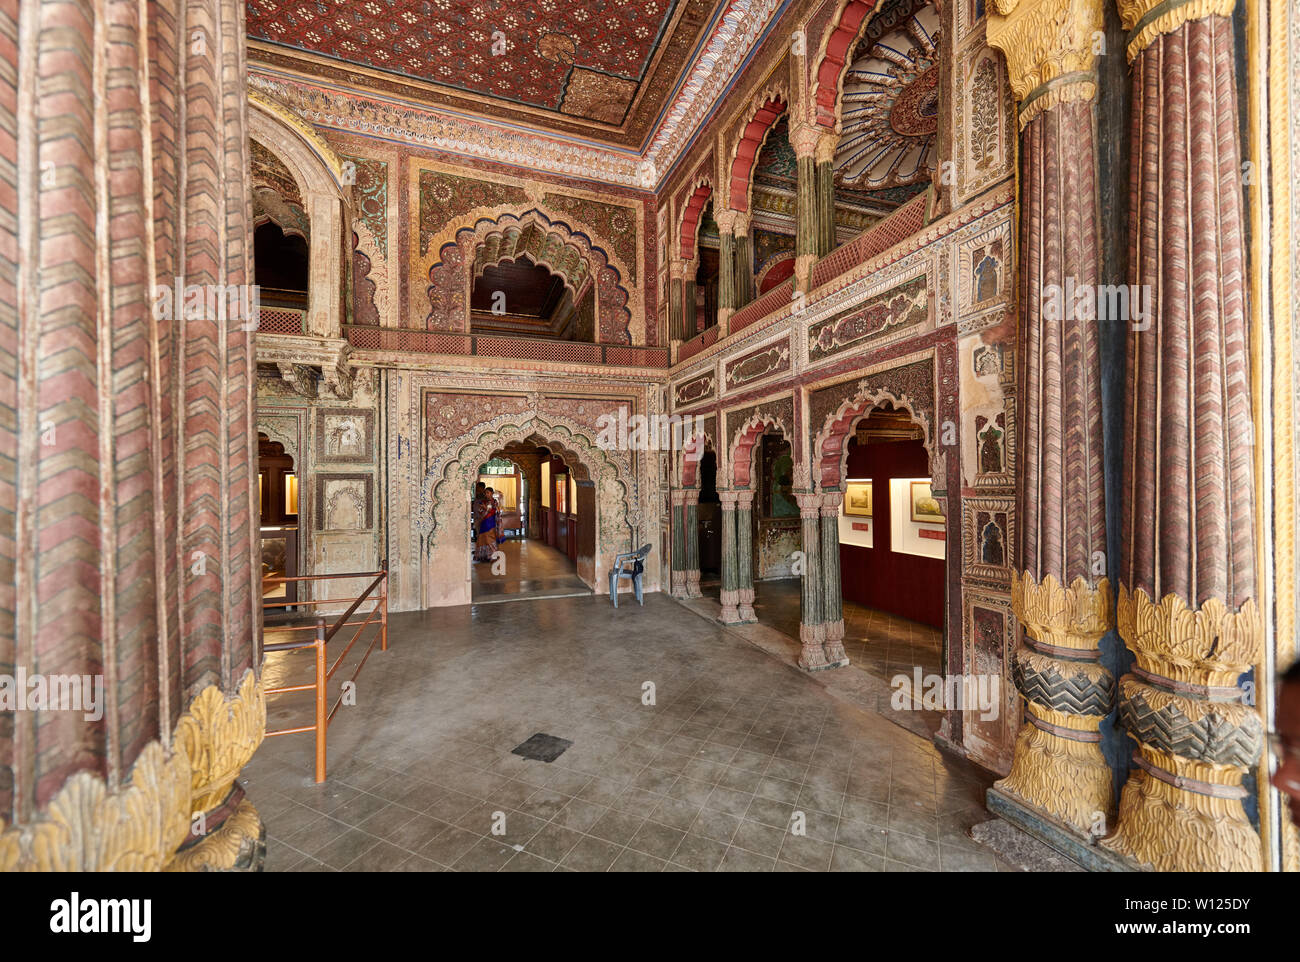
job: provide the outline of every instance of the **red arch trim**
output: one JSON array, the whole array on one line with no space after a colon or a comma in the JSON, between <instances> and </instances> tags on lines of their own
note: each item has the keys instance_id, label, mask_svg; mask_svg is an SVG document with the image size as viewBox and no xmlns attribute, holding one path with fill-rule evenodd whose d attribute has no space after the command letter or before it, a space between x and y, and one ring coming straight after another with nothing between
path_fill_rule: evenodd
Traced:
<instances>
[{"instance_id":1,"label":"red arch trim","mask_svg":"<svg viewBox=\"0 0 1300 962\"><path fill-rule=\"evenodd\" d=\"M840 95L840 80L865 18L875 7L875 0L850 0L842 12L839 20L828 39L824 56L817 68L817 85L815 99L816 123L833 128L835 121L836 105Z\"/></svg>"},{"instance_id":2,"label":"red arch trim","mask_svg":"<svg viewBox=\"0 0 1300 962\"><path fill-rule=\"evenodd\" d=\"M696 233L703 208L712 194L712 187L706 184L701 184L695 190L688 202L684 212L680 240L681 257L683 261L689 261L693 259L695 251Z\"/></svg>"},{"instance_id":3,"label":"red arch trim","mask_svg":"<svg viewBox=\"0 0 1300 962\"><path fill-rule=\"evenodd\" d=\"M780 98L771 98L759 108L744 129L732 167L730 189L730 206L732 210L747 211L749 186L754 164L767 132L786 109L785 103Z\"/></svg>"},{"instance_id":4,"label":"red arch trim","mask_svg":"<svg viewBox=\"0 0 1300 962\"><path fill-rule=\"evenodd\" d=\"M762 422L749 426L736 441L732 456L732 477L734 486L749 487L751 483L751 452L754 446L766 431L775 429L781 431L783 438L786 430L775 419L768 419ZM794 446L792 442L792 455Z\"/></svg>"}]
</instances>

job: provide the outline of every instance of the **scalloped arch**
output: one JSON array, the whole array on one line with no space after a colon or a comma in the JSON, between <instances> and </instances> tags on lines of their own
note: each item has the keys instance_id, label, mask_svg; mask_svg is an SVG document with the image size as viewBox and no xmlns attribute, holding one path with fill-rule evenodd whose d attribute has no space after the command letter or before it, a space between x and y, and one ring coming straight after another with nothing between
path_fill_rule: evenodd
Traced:
<instances>
[{"instance_id":1,"label":"scalloped arch","mask_svg":"<svg viewBox=\"0 0 1300 962\"><path fill-rule=\"evenodd\" d=\"M781 115L788 111L789 98L784 85L774 84L767 86L752 99L744 116L749 118L742 128L734 150L729 171L729 191L728 206L733 210L749 212L751 204L753 167L769 133Z\"/></svg>"},{"instance_id":2,"label":"scalloped arch","mask_svg":"<svg viewBox=\"0 0 1300 962\"><path fill-rule=\"evenodd\" d=\"M627 276L620 262L604 248L594 243L587 232L573 229L567 221L540 205L531 205L519 213L516 205L506 205L489 211L479 210L447 226L430 247L432 254L427 272L430 283L426 290L427 300L420 308L423 313L427 306L426 327L435 330L469 331L469 299L475 268L475 253L489 235L514 227L521 229L537 224L550 236L571 246L585 261L589 278L597 291L599 342L633 344L634 301L623 280Z\"/></svg>"},{"instance_id":3,"label":"scalloped arch","mask_svg":"<svg viewBox=\"0 0 1300 962\"><path fill-rule=\"evenodd\" d=\"M933 427L929 417L916 406L906 392L898 393L886 387L870 388L864 387L851 398L841 403L837 409L829 415L815 439L814 454L820 475L819 482L822 489L840 488L847 469L848 446L846 440L855 423L878 407L888 403L897 410L905 411L922 429L924 446L929 457L932 476L940 472L935 467L942 457L933 442Z\"/></svg>"},{"instance_id":4,"label":"scalloped arch","mask_svg":"<svg viewBox=\"0 0 1300 962\"><path fill-rule=\"evenodd\" d=\"M731 474L731 486L748 488L751 484L752 450L760 437L770 429L778 429L787 441L794 445L794 434L781 418L770 415L753 415L734 432L728 455L728 462Z\"/></svg>"},{"instance_id":5,"label":"scalloped arch","mask_svg":"<svg viewBox=\"0 0 1300 962\"><path fill-rule=\"evenodd\" d=\"M681 214L679 230L679 251L682 261L688 263L695 259L696 235L703 210L713 193L712 179L706 175L698 178L692 186L688 200Z\"/></svg>"}]
</instances>

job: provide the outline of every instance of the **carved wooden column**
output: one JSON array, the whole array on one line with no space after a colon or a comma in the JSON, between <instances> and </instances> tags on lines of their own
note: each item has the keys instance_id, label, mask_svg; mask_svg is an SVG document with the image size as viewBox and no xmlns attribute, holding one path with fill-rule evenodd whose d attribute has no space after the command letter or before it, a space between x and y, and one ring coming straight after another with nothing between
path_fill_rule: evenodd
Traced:
<instances>
[{"instance_id":1,"label":"carved wooden column","mask_svg":"<svg viewBox=\"0 0 1300 962\"><path fill-rule=\"evenodd\" d=\"M840 508L844 496L840 491L822 493L821 508L820 552L822 577L824 641L823 645L828 667L847 666L849 662L843 643L845 628L843 618L839 543L838 539Z\"/></svg>"},{"instance_id":2,"label":"carved wooden column","mask_svg":"<svg viewBox=\"0 0 1300 962\"><path fill-rule=\"evenodd\" d=\"M736 282L735 306L738 310L754 300L755 294L753 259L748 212L741 212L736 214L735 229L735 274Z\"/></svg>"},{"instance_id":3,"label":"carved wooden column","mask_svg":"<svg viewBox=\"0 0 1300 962\"><path fill-rule=\"evenodd\" d=\"M687 598L686 577L686 532L685 491L675 488L671 493L671 540L672 544L671 575L671 592L674 598L683 599Z\"/></svg>"},{"instance_id":4,"label":"carved wooden column","mask_svg":"<svg viewBox=\"0 0 1300 962\"><path fill-rule=\"evenodd\" d=\"M816 253L820 257L830 253L836 246L834 175L834 159L840 136L833 132L821 134L818 138L815 153L816 175L817 236Z\"/></svg>"},{"instance_id":5,"label":"carved wooden column","mask_svg":"<svg viewBox=\"0 0 1300 962\"><path fill-rule=\"evenodd\" d=\"M738 618L743 623L752 623L757 620L754 608L753 555L753 510L754 490L742 489L736 492L737 497L735 516L737 572Z\"/></svg>"},{"instance_id":6,"label":"carved wooden column","mask_svg":"<svg viewBox=\"0 0 1300 962\"><path fill-rule=\"evenodd\" d=\"M1123 536L1125 548L1118 606L1119 631L1137 660L1120 685L1121 720L1139 748L1120 802L1117 832L1103 843L1107 848L1159 870L1198 871L1261 870L1264 848L1246 813L1244 777L1262 761L1264 727L1239 679L1262 660L1264 626L1256 600L1253 446L1245 288L1246 252L1231 0L1174 6L1142 0L1119 2L1133 73L1129 276L1155 310L1131 328L1128 341Z\"/></svg>"},{"instance_id":7,"label":"carved wooden column","mask_svg":"<svg viewBox=\"0 0 1300 962\"><path fill-rule=\"evenodd\" d=\"M1006 802L1035 819L1046 815L1068 834L1088 839L1112 809L1112 773L1102 754L1099 727L1113 706L1113 677L1101 664L1100 640L1112 626L1112 592L1105 574L1105 529L1099 341L1096 314L1061 306L1062 299L1097 284L1101 255L1097 222L1094 36L1103 28L1103 0L995 0L988 27L988 43L1004 51L1018 104L1021 135L1018 388L1017 561L1020 573L1012 584L1012 607L1024 630L1024 644L1017 653L1012 674L1025 703L1027 723L1018 735L1010 774L990 791L990 807L1004 812Z\"/></svg>"},{"instance_id":8,"label":"carved wooden column","mask_svg":"<svg viewBox=\"0 0 1300 962\"><path fill-rule=\"evenodd\" d=\"M816 126L796 123L790 127L790 141L797 160L795 289L807 292L811 287L812 269L818 258L818 246L819 242L816 152L822 130Z\"/></svg>"},{"instance_id":9,"label":"carved wooden column","mask_svg":"<svg viewBox=\"0 0 1300 962\"><path fill-rule=\"evenodd\" d=\"M736 293L735 232L736 212L724 208L715 212L715 221L718 223L720 234L717 324L724 325L736 307Z\"/></svg>"},{"instance_id":10,"label":"carved wooden column","mask_svg":"<svg viewBox=\"0 0 1300 962\"><path fill-rule=\"evenodd\" d=\"M265 849L260 819L235 779L264 736L266 714L257 672L261 582L254 567L256 448L253 345L243 317L189 316L158 292L187 284L251 284L243 10L233 3L114 0L93 4L38 1L11 6L0 27L6 70L0 72L0 165L7 173L0 196L0 370L0 448L8 464L0 479L0 565L11 575L0 626L0 663L5 671L71 683L94 703L72 710L0 710L0 870L88 871L258 867Z\"/></svg>"},{"instance_id":11,"label":"carved wooden column","mask_svg":"<svg viewBox=\"0 0 1300 962\"><path fill-rule=\"evenodd\" d=\"M698 513L699 493L698 489L685 489L683 493L685 520L684 526L686 578L686 598L701 598L700 580L698 522Z\"/></svg>"},{"instance_id":12,"label":"carved wooden column","mask_svg":"<svg viewBox=\"0 0 1300 962\"><path fill-rule=\"evenodd\" d=\"M694 260L683 265L683 340L694 337L697 333L696 278L698 267L698 260Z\"/></svg>"},{"instance_id":13,"label":"carved wooden column","mask_svg":"<svg viewBox=\"0 0 1300 962\"><path fill-rule=\"evenodd\" d=\"M807 671L829 668L824 649L825 631L822 614L822 571L819 551L821 506L822 498L820 494L805 491L794 493L800 510L802 542L801 614L800 639L802 649L798 664Z\"/></svg>"},{"instance_id":14,"label":"carved wooden column","mask_svg":"<svg viewBox=\"0 0 1300 962\"><path fill-rule=\"evenodd\" d=\"M674 340L684 340L684 304L683 283L684 267L682 262L674 256L669 263L669 326L670 338Z\"/></svg>"},{"instance_id":15,"label":"carved wooden column","mask_svg":"<svg viewBox=\"0 0 1300 962\"><path fill-rule=\"evenodd\" d=\"M736 510L738 495L735 491L719 492L721 504L721 555L721 592L720 597L722 608L720 619L724 624L738 624L741 620L739 614L738 569L736 527L737 514Z\"/></svg>"}]
</instances>

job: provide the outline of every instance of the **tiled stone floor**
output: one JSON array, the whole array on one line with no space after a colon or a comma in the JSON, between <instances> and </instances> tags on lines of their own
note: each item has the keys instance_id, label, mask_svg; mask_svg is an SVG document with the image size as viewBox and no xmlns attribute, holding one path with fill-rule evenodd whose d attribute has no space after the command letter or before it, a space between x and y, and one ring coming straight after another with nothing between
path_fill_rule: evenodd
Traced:
<instances>
[{"instance_id":1,"label":"tiled stone floor","mask_svg":"<svg viewBox=\"0 0 1300 962\"><path fill-rule=\"evenodd\" d=\"M651 594L644 605L614 609L601 596L473 606L392 615L390 651L372 655L359 681L356 706L341 709L330 731L330 778L318 787L311 778L312 739L308 733L268 739L245 770L245 786L268 827L268 870L540 871L563 870L1010 870L965 832L988 816L981 800L993 777L967 762L943 756L926 740L832 697L820 684L662 595ZM552 764L522 759L510 750L538 731L571 740L574 744ZM270 728L309 717L309 707L280 700L270 704ZM302 653L272 655L275 672L308 672ZM643 683L654 682L654 705L642 704ZM804 834L790 830L802 812Z\"/></svg>"},{"instance_id":2,"label":"tiled stone floor","mask_svg":"<svg viewBox=\"0 0 1300 962\"><path fill-rule=\"evenodd\" d=\"M884 684L874 703L875 710L889 717L896 717L889 703L892 691L888 684L899 674L912 678L915 667L920 667L923 675L942 674L942 635L941 630L846 600L842 604L845 623L845 649L850 661L850 668L866 672ZM800 579L778 579L756 582L755 587L755 612L760 622L788 635L797 645L800 619ZM938 730L942 713L919 710L907 712L909 727L920 727L932 734ZM703 592L715 600L719 598L720 586L706 585Z\"/></svg>"},{"instance_id":3,"label":"tiled stone floor","mask_svg":"<svg viewBox=\"0 0 1300 962\"><path fill-rule=\"evenodd\" d=\"M492 574L492 563L477 563L472 566L472 598L477 603L590 593L590 589L577 577L575 564L558 550L542 542L519 538L513 538L500 542L499 549L504 556L505 571L501 574Z\"/></svg>"}]
</instances>

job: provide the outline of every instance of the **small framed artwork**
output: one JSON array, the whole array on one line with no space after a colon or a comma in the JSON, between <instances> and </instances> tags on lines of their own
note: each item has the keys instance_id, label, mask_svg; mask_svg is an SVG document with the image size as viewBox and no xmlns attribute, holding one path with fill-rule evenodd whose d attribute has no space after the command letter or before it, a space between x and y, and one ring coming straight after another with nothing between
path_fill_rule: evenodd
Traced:
<instances>
[{"instance_id":1,"label":"small framed artwork","mask_svg":"<svg viewBox=\"0 0 1300 962\"><path fill-rule=\"evenodd\" d=\"M946 523L940 502L932 495L930 480L912 480L910 484L910 504L911 520L916 523L939 524Z\"/></svg>"},{"instance_id":2,"label":"small framed artwork","mask_svg":"<svg viewBox=\"0 0 1300 962\"><path fill-rule=\"evenodd\" d=\"M844 514L849 516L872 517L872 484L870 479L846 482L844 505Z\"/></svg>"}]
</instances>

